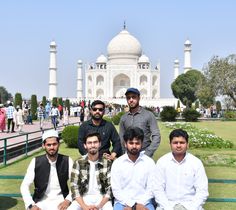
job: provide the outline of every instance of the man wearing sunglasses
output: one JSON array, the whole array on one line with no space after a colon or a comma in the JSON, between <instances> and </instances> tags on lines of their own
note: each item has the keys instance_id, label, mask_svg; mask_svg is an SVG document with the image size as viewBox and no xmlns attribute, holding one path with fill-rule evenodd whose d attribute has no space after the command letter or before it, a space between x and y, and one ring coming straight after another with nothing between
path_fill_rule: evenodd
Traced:
<instances>
[{"instance_id":1,"label":"man wearing sunglasses","mask_svg":"<svg viewBox=\"0 0 236 210\"><path fill-rule=\"evenodd\" d=\"M159 145L161 140L160 133L157 123L157 121L153 113L147 110L139 105L140 97L140 93L138 89L134 88L128 88L125 94L126 95L126 99L129 107L129 111L121 117L119 128L119 132L123 148L124 151L125 149L123 143L123 136L126 130L130 127L137 127L141 128L144 132L144 138L142 148L142 150L146 152L144 153L150 157L152 157Z\"/></svg>"},{"instance_id":2,"label":"man wearing sunglasses","mask_svg":"<svg viewBox=\"0 0 236 210\"><path fill-rule=\"evenodd\" d=\"M78 148L81 155L85 155L88 153L87 152L84 146L83 139L87 136L88 132L94 131L99 133L101 137L101 146L99 150L99 157L103 156L108 159L110 160L114 160L114 159L122 154L122 150L121 143L119 136L113 124L103 119L103 116L105 112L105 103L99 100L95 100L91 105L90 114L91 112L91 119L82 123L80 127L79 126L78 144ZM111 144L112 145L112 149L110 152Z\"/></svg>"}]
</instances>

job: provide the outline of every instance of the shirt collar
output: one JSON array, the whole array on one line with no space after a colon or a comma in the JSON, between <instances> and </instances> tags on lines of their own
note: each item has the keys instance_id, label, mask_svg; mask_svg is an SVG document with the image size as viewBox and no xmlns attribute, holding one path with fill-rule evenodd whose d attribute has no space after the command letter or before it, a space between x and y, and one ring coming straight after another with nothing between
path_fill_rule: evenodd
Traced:
<instances>
[{"instance_id":1,"label":"shirt collar","mask_svg":"<svg viewBox=\"0 0 236 210\"><path fill-rule=\"evenodd\" d=\"M99 158L97 163L101 165L104 165L105 158L101 157L102 158ZM85 161L88 162L89 162L87 153L86 155L82 156Z\"/></svg>"},{"instance_id":2,"label":"shirt collar","mask_svg":"<svg viewBox=\"0 0 236 210\"><path fill-rule=\"evenodd\" d=\"M177 161L174 157L172 153L171 154L171 160L176 163L181 164L185 162L188 156L188 153L186 152L184 159L180 162Z\"/></svg>"},{"instance_id":3,"label":"shirt collar","mask_svg":"<svg viewBox=\"0 0 236 210\"><path fill-rule=\"evenodd\" d=\"M141 114L140 113L142 112L143 108L144 107L139 106L139 110L138 108L137 112L133 113L131 113L129 109L128 113L129 115L133 115L137 113Z\"/></svg>"},{"instance_id":4,"label":"shirt collar","mask_svg":"<svg viewBox=\"0 0 236 210\"><path fill-rule=\"evenodd\" d=\"M89 122L88 123L93 126L95 126L92 121L92 119L91 119L87 121ZM104 125L106 121L103 119L102 120L99 126Z\"/></svg>"},{"instance_id":5,"label":"shirt collar","mask_svg":"<svg viewBox=\"0 0 236 210\"><path fill-rule=\"evenodd\" d=\"M139 161L143 160L144 155L145 151L141 151L139 155L139 156L135 162L135 163ZM130 162L134 162L132 160L131 161L126 151L125 156L125 160Z\"/></svg>"}]
</instances>

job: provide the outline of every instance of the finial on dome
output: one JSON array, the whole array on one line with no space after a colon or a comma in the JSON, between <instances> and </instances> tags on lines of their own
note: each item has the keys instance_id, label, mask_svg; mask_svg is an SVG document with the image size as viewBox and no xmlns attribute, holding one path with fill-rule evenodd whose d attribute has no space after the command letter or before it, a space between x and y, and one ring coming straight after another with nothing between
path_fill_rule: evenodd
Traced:
<instances>
[{"instance_id":1,"label":"finial on dome","mask_svg":"<svg viewBox=\"0 0 236 210\"><path fill-rule=\"evenodd\" d=\"M123 29L126 30L126 21L124 21Z\"/></svg>"}]
</instances>

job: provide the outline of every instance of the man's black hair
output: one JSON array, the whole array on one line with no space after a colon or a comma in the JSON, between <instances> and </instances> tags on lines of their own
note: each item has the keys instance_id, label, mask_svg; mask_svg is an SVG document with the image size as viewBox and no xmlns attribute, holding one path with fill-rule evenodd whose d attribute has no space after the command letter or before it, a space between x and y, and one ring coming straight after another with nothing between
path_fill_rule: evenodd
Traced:
<instances>
[{"instance_id":1,"label":"man's black hair","mask_svg":"<svg viewBox=\"0 0 236 210\"><path fill-rule=\"evenodd\" d=\"M181 129L174 129L169 135L170 144L171 142L172 141L174 137L181 137L185 138L185 139L188 144L188 140L189 136L187 132L185 130Z\"/></svg>"},{"instance_id":2,"label":"man's black hair","mask_svg":"<svg viewBox=\"0 0 236 210\"><path fill-rule=\"evenodd\" d=\"M85 136L83 140L84 144L86 144L87 139L90 137L96 136L98 139L100 143L101 141L101 137L99 133L95 131L89 131L86 136Z\"/></svg>"},{"instance_id":3,"label":"man's black hair","mask_svg":"<svg viewBox=\"0 0 236 210\"><path fill-rule=\"evenodd\" d=\"M105 103L103 101L99 100L96 100L92 102L91 107L92 108L99 104L103 105L104 110L105 108Z\"/></svg>"},{"instance_id":4,"label":"man's black hair","mask_svg":"<svg viewBox=\"0 0 236 210\"><path fill-rule=\"evenodd\" d=\"M144 138L144 134L143 130L138 127L130 127L126 130L125 131L123 137L125 142L127 142L129 140L133 140L135 138L139 139L139 141L140 139L142 143Z\"/></svg>"}]
</instances>

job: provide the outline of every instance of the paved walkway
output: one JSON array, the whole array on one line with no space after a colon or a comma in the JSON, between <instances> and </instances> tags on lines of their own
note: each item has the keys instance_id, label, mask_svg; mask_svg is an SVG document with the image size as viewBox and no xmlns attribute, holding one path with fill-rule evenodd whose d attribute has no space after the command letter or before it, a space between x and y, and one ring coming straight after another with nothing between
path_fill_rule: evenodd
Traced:
<instances>
[{"instance_id":1,"label":"paved walkway","mask_svg":"<svg viewBox=\"0 0 236 210\"><path fill-rule=\"evenodd\" d=\"M40 129L39 122L37 121L33 121L33 125L29 124L23 126L23 132L24 133L20 134L16 131L17 129L16 127L15 129L16 133L9 133L3 132L5 133L0 133L0 149L1 151L4 145L4 141L1 139L8 138L7 142L7 146L13 145L11 146L13 146L18 143L23 142L26 140L28 134L28 139L37 138L39 138L42 134L41 130ZM48 129L53 128L53 126L51 122L51 120L48 120L44 122L44 129ZM79 121L79 117L70 117L69 122L70 123L78 123ZM63 126L63 120L59 120L59 126ZM58 128L58 130L62 130L64 127L60 127L62 128ZM29 134L31 132L36 132L32 134Z\"/></svg>"}]
</instances>

